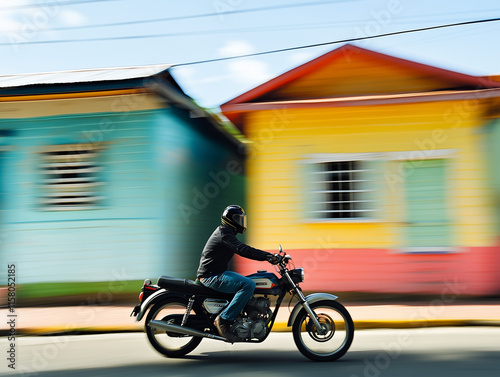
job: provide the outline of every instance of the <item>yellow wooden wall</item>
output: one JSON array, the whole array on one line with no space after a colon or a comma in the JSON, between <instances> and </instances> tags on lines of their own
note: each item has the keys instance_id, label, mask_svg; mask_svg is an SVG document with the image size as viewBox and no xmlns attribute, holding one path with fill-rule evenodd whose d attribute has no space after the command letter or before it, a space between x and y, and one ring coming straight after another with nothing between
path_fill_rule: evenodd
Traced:
<instances>
[{"instance_id":1,"label":"yellow wooden wall","mask_svg":"<svg viewBox=\"0 0 500 377\"><path fill-rule=\"evenodd\" d=\"M353 222L307 222L304 210L304 180L301 167L306 155L321 153L367 153L409 151L421 151L420 156L430 149L453 149L455 153L448 163L448 192L455 244L459 246L488 246L495 243L495 218L484 158L483 138L487 135L481 132L483 105L479 99L422 103L328 108L282 109L251 112L245 116L245 133L252 142L247 163L248 185L247 192L249 220L249 244L272 251L281 243L285 249L366 248L396 249L404 244L405 210L402 186L405 177L401 173L401 164L397 161L383 161L380 211L377 221Z\"/></svg>"}]
</instances>

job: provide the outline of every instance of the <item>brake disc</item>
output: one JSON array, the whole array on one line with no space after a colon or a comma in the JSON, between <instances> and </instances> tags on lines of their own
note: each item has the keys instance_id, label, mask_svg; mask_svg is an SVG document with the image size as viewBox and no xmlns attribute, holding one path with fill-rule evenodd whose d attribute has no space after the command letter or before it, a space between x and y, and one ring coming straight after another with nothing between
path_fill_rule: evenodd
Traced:
<instances>
[{"instance_id":1,"label":"brake disc","mask_svg":"<svg viewBox=\"0 0 500 377\"><path fill-rule=\"evenodd\" d=\"M336 330L335 323L332 318L328 315L323 313L319 313L317 317L320 324L325 333L324 335L320 335L317 330L317 329L312 320L309 320L306 326L307 331L311 337L313 339L318 342L324 342L328 341L332 339L334 335Z\"/></svg>"}]
</instances>

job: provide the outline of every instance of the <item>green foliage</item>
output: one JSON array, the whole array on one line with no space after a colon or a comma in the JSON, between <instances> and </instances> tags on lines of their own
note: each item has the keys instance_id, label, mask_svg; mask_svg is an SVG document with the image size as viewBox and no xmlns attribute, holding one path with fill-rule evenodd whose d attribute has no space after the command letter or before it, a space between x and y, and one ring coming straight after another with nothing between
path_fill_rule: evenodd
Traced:
<instances>
[{"instance_id":1,"label":"green foliage","mask_svg":"<svg viewBox=\"0 0 500 377\"><path fill-rule=\"evenodd\" d=\"M51 283L36 283L19 285L17 288L17 299L22 302L23 299L37 299L66 296L78 296L87 295L108 300L112 299L113 295L119 295L139 293L143 283L142 279L141 280L128 281L90 282L73 282Z\"/></svg>"}]
</instances>

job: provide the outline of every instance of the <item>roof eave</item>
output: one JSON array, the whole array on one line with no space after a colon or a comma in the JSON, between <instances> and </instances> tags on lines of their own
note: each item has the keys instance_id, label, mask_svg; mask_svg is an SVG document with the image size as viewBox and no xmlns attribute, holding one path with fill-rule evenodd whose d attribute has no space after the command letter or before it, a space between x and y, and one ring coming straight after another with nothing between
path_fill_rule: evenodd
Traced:
<instances>
[{"instance_id":1,"label":"roof eave","mask_svg":"<svg viewBox=\"0 0 500 377\"><path fill-rule=\"evenodd\" d=\"M367 106L418 103L434 101L472 100L482 100L494 98L500 98L500 88L489 88L487 89L452 91L443 91L401 94L377 95L346 97L327 98L262 102L258 102L225 104L223 112L225 116L229 119L244 133L243 120L244 114L255 111L260 111L280 109L296 109L313 108Z\"/></svg>"},{"instance_id":2,"label":"roof eave","mask_svg":"<svg viewBox=\"0 0 500 377\"><path fill-rule=\"evenodd\" d=\"M500 82L492 80L486 77L477 77L436 67L392 56L355 46L350 44L346 44L341 47L331 51L274 78L232 99L220 106L223 114L229 105L248 102L256 99L293 81L303 76L312 71L320 68L327 64L331 64L337 58L354 55L358 53L369 54L396 64L423 71L441 78L456 82L465 86L469 86L475 88L496 88L500 87Z\"/></svg>"},{"instance_id":3,"label":"roof eave","mask_svg":"<svg viewBox=\"0 0 500 377\"><path fill-rule=\"evenodd\" d=\"M180 108L184 109L190 112L192 117L203 118L210 124L216 133L232 146L236 148L237 153L244 154L244 144L224 129L221 123L216 120L213 115L198 105L188 96L182 91L178 89L169 82L168 82L158 77L157 78L150 80L146 83L145 88L161 97Z\"/></svg>"}]
</instances>

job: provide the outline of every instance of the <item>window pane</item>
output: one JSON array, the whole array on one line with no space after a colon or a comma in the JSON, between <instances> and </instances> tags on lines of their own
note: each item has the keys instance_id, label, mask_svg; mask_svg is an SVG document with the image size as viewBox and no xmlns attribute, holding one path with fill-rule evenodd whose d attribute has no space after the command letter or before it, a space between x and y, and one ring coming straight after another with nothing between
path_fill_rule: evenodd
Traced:
<instances>
[{"instance_id":1,"label":"window pane","mask_svg":"<svg viewBox=\"0 0 500 377\"><path fill-rule=\"evenodd\" d=\"M368 191L366 188L369 184L363 165L363 161L333 161L331 162L315 163L313 186L317 188L313 192L312 204L309 208L313 208L313 217L318 218L343 219L362 218L370 216L373 206L373 202L366 199Z\"/></svg>"},{"instance_id":2,"label":"window pane","mask_svg":"<svg viewBox=\"0 0 500 377\"><path fill-rule=\"evenodd\" d=\"M40 202L44 210L76 210L96 208L102 198L98 193L99 186L103 185L99 173L102 169L98 163L97 159L101 146L98 144L67 144L65 145L56 145L46 147L44 152L41 153L41 163L40 167L42 196Z\"/></svg>"}]
</instances>

